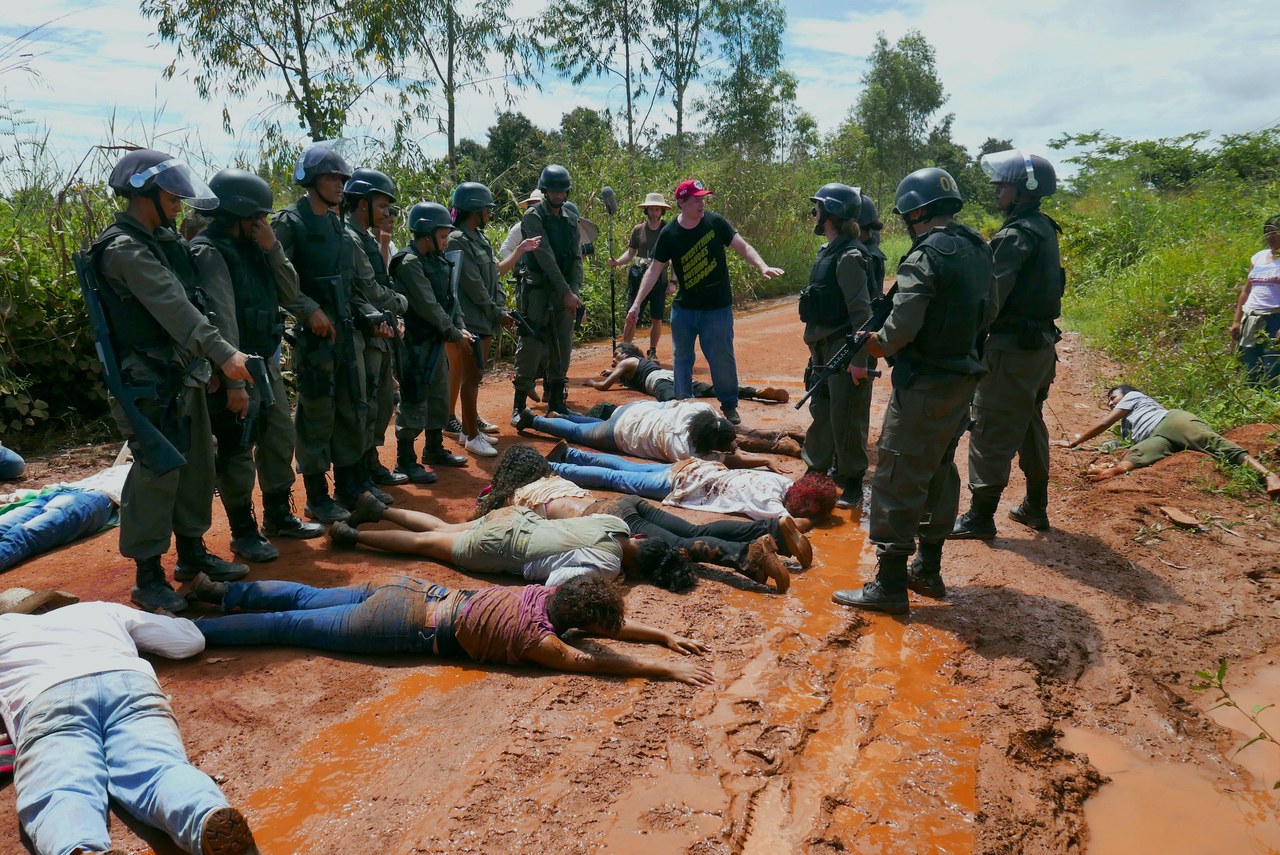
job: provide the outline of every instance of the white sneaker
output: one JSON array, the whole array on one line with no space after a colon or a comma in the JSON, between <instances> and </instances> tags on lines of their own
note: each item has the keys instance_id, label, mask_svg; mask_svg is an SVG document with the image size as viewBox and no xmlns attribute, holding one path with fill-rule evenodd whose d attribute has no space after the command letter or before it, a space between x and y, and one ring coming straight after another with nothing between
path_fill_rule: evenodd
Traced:
<instances>
[{"instance_id":1,"label":"white sneaker","mask_svg":"<svg viewBox=\"0 0 1280 855\"><path fill-rule=\"evenodd\" d=\"M464 445L464 449L469 453L478 457L490 457L497 456L498 452L496 448L489 442L484 434L479 434L468 439Z\"/></svg>"}]
</instances>

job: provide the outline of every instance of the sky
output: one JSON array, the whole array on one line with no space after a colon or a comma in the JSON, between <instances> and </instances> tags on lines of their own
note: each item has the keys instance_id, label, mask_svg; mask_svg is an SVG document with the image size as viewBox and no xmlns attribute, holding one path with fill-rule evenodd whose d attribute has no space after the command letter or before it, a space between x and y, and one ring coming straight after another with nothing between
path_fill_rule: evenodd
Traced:
<instances>
[{"instance_id":1,"label":"sky","mask_svg":"<svg viewBox=\"0 0 1280 855\"><path fill-rule=\"evenodd\" d=\"M1007 138L1029 151L1051 154L1045 145L1056 136L1099 129L1127 138L1157 138L1204 130L1214 134L1247 132L1280 123L1280 56L1263 2L1193 3L1180 0L919 0L791 0L783 63L799 78L798 101L827 132L843 121L858 98L867 55L880 31L892 42L911 30L920 30L936 50L938 71L950 99L942 111L955 113L953 138L972 152L988 137ZM69 171L92 145L110 140L172 148L185 144L188 157L211 171L256 148L257 118L272 110L269 96L230 105L237 133L229 135L221 128L222 101L203 102L188 79L163 80L162 71L174 59L174 48L160 43L134 0L51 0L8 10L0 31L0 43L54 18L34 47L36 77L15 70L0 74L0 106L26 123L19 133L45 137L58 166ZM543 128L555 127L562 114L578 106L618 109L623 103L622 89L612 81L598 80L576 86L547 72L542 91L515 91L515 106ZM503 105L500 96L473 90L459 104L460 135L481 139ZM424 125L420 142L430 154L444 154L444 137ZM673 127L669 109L658 103L652 119L664 133ZM515 7L521 15L534 15L545 0L519 0ZM12 170L16 161L8 157L0 169ZM12 145L0 140L0 157Z\"/></svg>"}]
</instances>

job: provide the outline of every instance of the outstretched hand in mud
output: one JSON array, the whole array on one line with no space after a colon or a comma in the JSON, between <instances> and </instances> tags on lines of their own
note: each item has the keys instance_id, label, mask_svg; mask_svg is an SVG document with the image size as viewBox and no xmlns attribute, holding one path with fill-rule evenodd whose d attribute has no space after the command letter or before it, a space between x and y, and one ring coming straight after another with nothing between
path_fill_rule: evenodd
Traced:
<instances>
[{"instance_id":1,"label":"outstretched hand in mud","mask_svg":"<svg viewBox=\"0 0 1280 855\"><path fill-rule=\"evenodd\" d=\"M668 678L691 685L699 687L705 687L714 684L714 675L711 668L707 664L696 661L677 661L668 665Z\"/></svg>"},{"instance_id":2,"label":"outstretched hand in mud","mask_svg":"<svg viewBox=\"0 0 1280 855\"><path fill-rule=\"evenodd\" d=\"M695 654L700 655L707 653L709 650L706 645L696 640L669 633L665 644L670 649L685 655Z\"/></svg>"}]
</instances>

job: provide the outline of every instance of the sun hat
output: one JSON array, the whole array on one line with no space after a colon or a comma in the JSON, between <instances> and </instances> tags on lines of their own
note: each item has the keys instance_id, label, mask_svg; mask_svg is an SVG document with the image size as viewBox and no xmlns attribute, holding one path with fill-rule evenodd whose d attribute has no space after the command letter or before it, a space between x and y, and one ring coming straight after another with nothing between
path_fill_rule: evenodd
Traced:
<instances>
[{"instance_id":1,"label":"sun hat","mask_svg":"<svg viewBox=\"0 0 1280 855\"><path fill-rule=\"evenodd\" d=\"M31 614L42 608L47 611L80 602L78 596L67 592L49 589L38 592L18 587L0 592L0 614Z\"/></svg>"},{"instance_id":2,"label":"sun hat","mask_svg":"<svg viewBox=\"0 0 1280 855\"><path fill-rule=\"evenodd\" d=\"M539 189L534 189L528 197L518 202L519 207L524 210L531 206L542 202L544 197L543 192Z\"/></svg>"},{"instance_id":3,"label":"sun hat","mask_svg":"<svg viewBox=\"0 0 1280 855\"><path fill-rule=\"evenodd\" d=\"M661 207L669 210L671 207L665 200L664 194L660 192L652 192L647 194L644 201L636 205L636 208L642 209L650 207Z\"/></svg>"}]
</instances>

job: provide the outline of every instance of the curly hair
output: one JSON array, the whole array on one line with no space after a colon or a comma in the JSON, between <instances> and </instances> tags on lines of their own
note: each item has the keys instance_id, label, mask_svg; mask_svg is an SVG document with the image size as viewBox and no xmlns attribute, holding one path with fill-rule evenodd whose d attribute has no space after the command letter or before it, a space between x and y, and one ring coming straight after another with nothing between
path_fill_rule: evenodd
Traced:
<instances>
[{"instance_id":1,"label":"curly hair","mask_svg":"<svg viewBox=\"0 0 1280 855\"><path fill-rule=\"evenodd\" d=\"M553 625L560 631L596 627L610 633L618 632L625 622L625 607L620 586L595 576L580 576L558 586L548 599L547 614Z\"/></svg>"},{"instance_id":2,"label":"curly hair","mask_svg":"<svg viewBox=\"0 0 1280 855\"><path fill-rule=\"evenodd\" d=\"M637 548L635 566L640 576L658 587L675 592L681 592L692 588L697 582L687 554L660 540L648 538L638 538L634 540Z\"/></svg>"},{"instance_id":3,"label":"curly hair","mask_svg":"<svg viewBox=\"0 0 1280 855\"><path fill-rule=\"evenodd\" d=\"M538 480L552 473L552 469L546 459L531 446L526 444L510 446L504 453L494 474L490 491L477 502L477 518L497 509L509 505L515 491L521 487Z\"/></svg>"},{"instance_id":4,"label":"curly hair","mask_svg":"<svg viewBox=\"0 0 1280 855\"><path fill-rule=\"evenodd\" d=\"M784 495L783 504L789 514L794 517L805 517L815 519L823 519L831 514L840 492L838 485L828 476L819 472L808 472L789 487Z\"/></svg>"},{"instance_id":5,"label":"curly hair","mask_svg":"<svg viewBox=\"0 0 1280 855\"><path fill-rule=\"evenodd\" d=\"M619 342L617 346L617 353L624 358L634 358L641 359L645 356L638 346L631 342Z\"/></svg>"},{"instance_id":6,"label":"curly hair","mask_svg":"<svg viewBox=\"0 0 1280 855\"><path fill-rule=\"evenodd\" d=\"M692 453L696 455L704 455L714 451L730 451L737 436L734 427L726 418L717 416L710 409L697 412L689 421L687 433Z\"/></svg>"},{"instance_id":7,"label":"curly hair","mask_svg":"<svg viewBox=\"0 0 1280 855\"><path fill-rule=\"evenodd\" d=\"M602 420L609 420L619 405L608 402L600 402L590 408L584 415L594 418L598 418Z\"/></svg>"}]
</instances>

